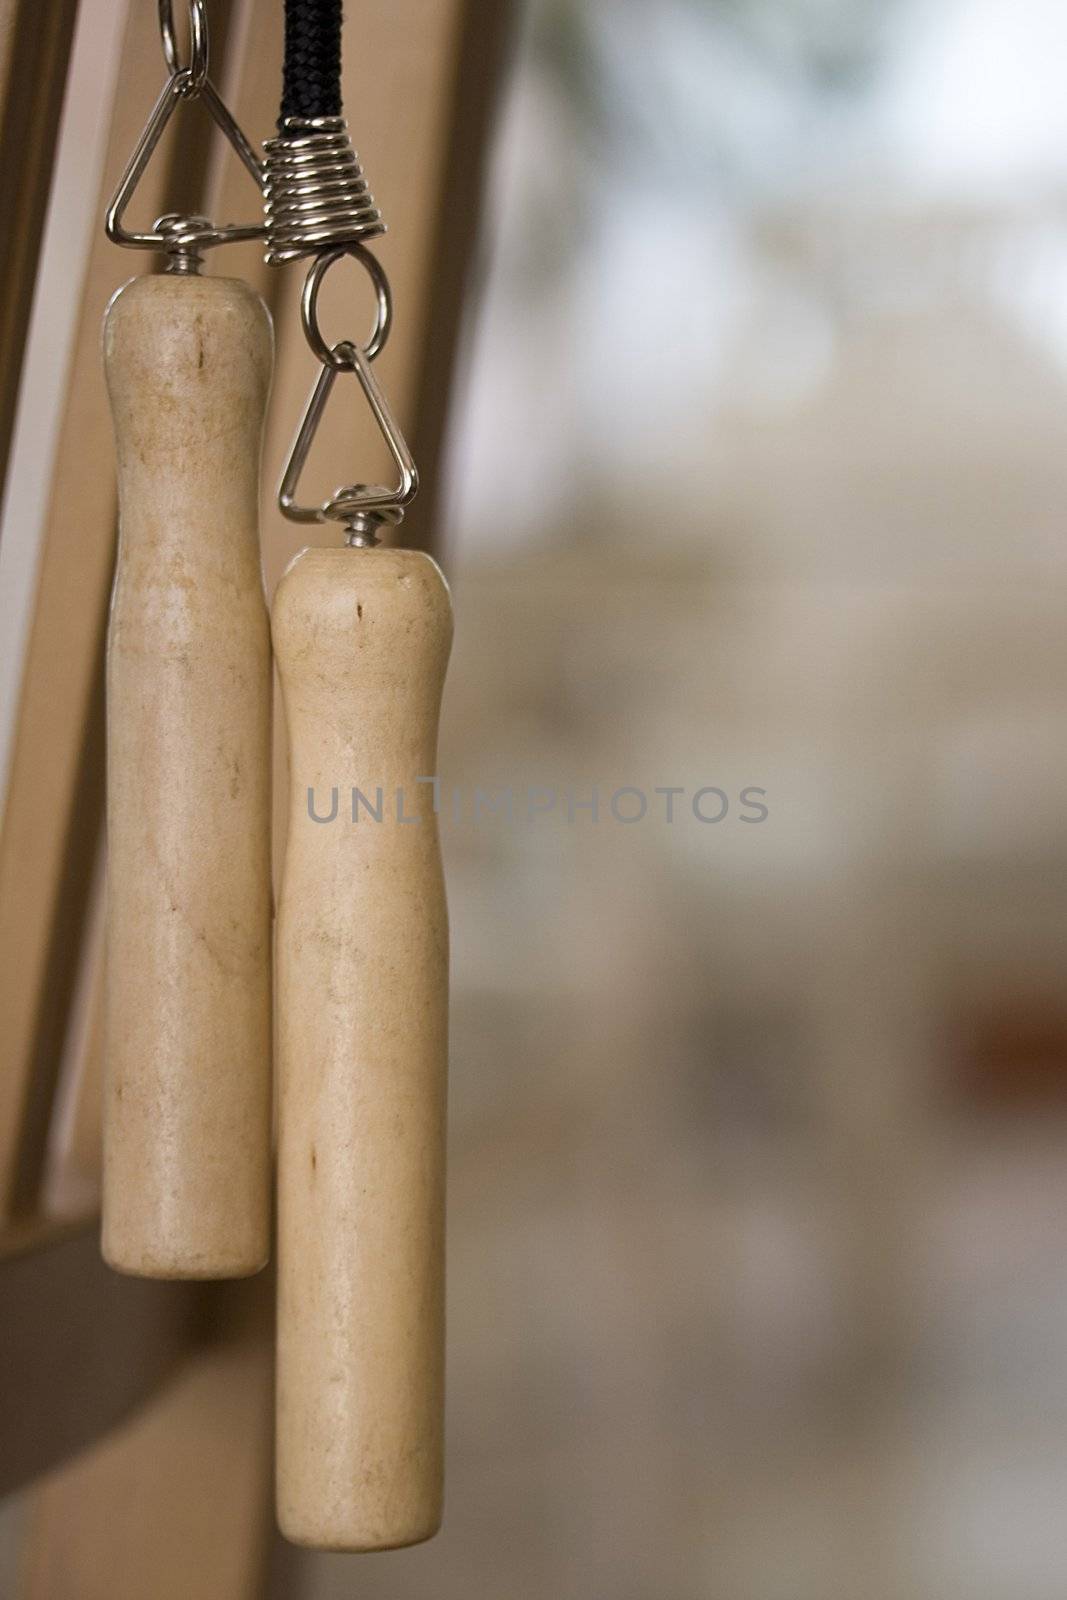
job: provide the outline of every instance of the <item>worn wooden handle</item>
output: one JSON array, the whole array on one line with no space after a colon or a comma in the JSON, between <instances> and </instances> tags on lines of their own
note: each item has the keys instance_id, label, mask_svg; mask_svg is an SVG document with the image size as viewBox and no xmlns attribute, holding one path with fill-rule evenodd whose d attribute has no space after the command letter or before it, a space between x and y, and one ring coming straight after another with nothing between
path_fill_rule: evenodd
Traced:
<instances>
[{"instance_id":1,"label":"worn wooden handle","mask_svg":"<svg viewBox=\"0 0 1067 1600\"><path fill-rule=\"evenodd\" d=\"M274 597L273 632L290 738L291 811L277 935L279 1135L278 1515L283 1532L295 1542L334 1549L374 1550L410 1544L431 1536L440 1524L443 1469L443 1261L448 932L433 786L424 782L435 774L438 714L452 631L449 592L435 564L421 553L383 548L306 550L291 566Z\"/></svg>"},{"instance_id":2,"label":"worn wooden handle","mask_svg":"<svg viewBox=\"0 0 1067 1600\"><path fill-rule=\"evenodd\" d=\"M159 1277L227 1277L252 1273L269 1254L271 1075L270 736L271 652L257 532L261 437L272 362L271 320L260 300L240 281L214 278L155 276L134 280L114 298L105 323L105 364L117 440L121 536L108 640L108 846L105 1147L103 1251L120 1271Z\"/></svg>"}]
</instances>

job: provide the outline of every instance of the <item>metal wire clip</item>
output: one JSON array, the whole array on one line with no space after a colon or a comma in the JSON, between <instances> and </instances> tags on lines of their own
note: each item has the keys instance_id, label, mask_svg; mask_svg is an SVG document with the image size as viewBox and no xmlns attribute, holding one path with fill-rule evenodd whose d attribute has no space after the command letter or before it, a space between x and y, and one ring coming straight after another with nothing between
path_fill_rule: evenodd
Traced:
<instances>
[{"instance_id":1,"label":"metal wire clip","mask_svg":"<svg viewBox=\"0 0 1067 1600\"><path fill-rule=\"evenodd\" d=\"M263 180L268 262L277 264L313 256L302 295L302 323L308 343L322 367L309 396L279 485L278 504L285 517L302 524L338 521L346 527L348 545L377 545L377 529L384 523L399 524L419 484L411 453L370 367L386 343L392 316L392 298L384 269L364 245L386 231L353 146L342 115L302 116L286 114L284 96L278 136L266 141ZM357 483L340 488L319 506L300 505L296 497L299 480L338 374L354 372L400 475L395 488ZM377 317L370 338L362 347L348 340L333 344L323 336L318 321L318 293L327 271L347 254L357 259L370 276L377 298ZM336 78L336 105L340 105L339 36L336 55L324 72ZM306 65L299 50L294 59L303 71Z\"/></svg>"},{"instance_id":2,"label":"metal wire clip","mask_svg":"<svg viewBox=\"0 0 1067 1600\"><path fill-rule=\"evenodd\" d=\"M162 250L168 256L168 272L196 273L204 249L227 243L264 238L267 229L263 223L215 225L205 217L167 214L157 219L151 231L137 232L127 229L122 219L170 119L181 101L201 99L259 188L263 183L263 171L257 156L208 75L209 49L205 0L189 0L191 53L187 64L180 60L175 33L172 0L158 0L160 32L168 76L106 212L105 229L110 241L127 248Z\"/></svg>"},{"instance_id":3,"label":"metal wire clip","mask_svg":"<svg viewBox=\"0 0 1067 1600\"><path fill-rule=\"evenodd\" d=\"M372 370L371 363L385 345L391 321L391 295L381 264L361 246L357 244L322 254L309 271L302 298L302 315L307 338L323 365L303 412L279 487L278 502L285 517L302 524L338 521L347 528L346 543L352 547L377 545L377 528L384 523L398 524L418 488L418 475L409 449ZM355 373L400 476L397 486L354 484L339 488L320 506L302 506L295 499L299 480L337 377L344 372ZM373 332L363 349L348 340L327 346L318 326L316 312L319 287L328 268L349 253L357 257L369 272L377 294L377 314Z\"/></svg>"}]
</instances>

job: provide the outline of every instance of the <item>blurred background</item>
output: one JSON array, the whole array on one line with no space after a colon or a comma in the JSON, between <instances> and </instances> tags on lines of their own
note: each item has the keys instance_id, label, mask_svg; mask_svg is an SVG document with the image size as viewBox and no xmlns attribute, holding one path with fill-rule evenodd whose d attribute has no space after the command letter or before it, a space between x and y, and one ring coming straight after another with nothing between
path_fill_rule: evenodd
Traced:
<instances>
[{"instance_id":1,"label":"blurred background","mask_svg":"<svg viewBox=\"0 0 1067 1600\"><path fill-rule=\"evenodd\" d=\"M480 289L469 309L466 368L454 420L444 554L459 617L441 760L445 782L567 789L718 785L733 802L721 823L701 826L684 800L670 826L660 800L638 826L583 811L445 827L455 951L450 1327L450 1502L444 1537L424 1551L359 1568L324 1563L316 1594L557 1596L689 1600L1052 1600L1065 1592L1067 1476L1067 877L1067 187L1066 14L1047 0L579 0L531 0L496 139ZM734 799L747 784L766 789L767 820L746 827Z\"/></svg>"},{"instance_id":2,"label":"blurred background","mask_svg":"<svg viewBox=\"0 0 1067 1600\"><path fill-rule=\"evenodd\" d=\"M419 1550L368 1558L274 1550L264 1595L326 1600L1063 1600L1067 1567L1067 625L1067 13L1051 0L528 0L515 8L448 425L438 550L455 595L457 639L446 699L440 774L462 800L443 814L454 972L450 1178L448 1500L444 1533ZM623 787L648 797L647 815L620 822L608 802ZM690 798L710 787L729 802L721 821L700 820ZM477 789L513 791L514 807L475 805ZM758 824L739 797L763 790ZM684 790L667 822L663 788Z\"/></svg>"}]
</instances>

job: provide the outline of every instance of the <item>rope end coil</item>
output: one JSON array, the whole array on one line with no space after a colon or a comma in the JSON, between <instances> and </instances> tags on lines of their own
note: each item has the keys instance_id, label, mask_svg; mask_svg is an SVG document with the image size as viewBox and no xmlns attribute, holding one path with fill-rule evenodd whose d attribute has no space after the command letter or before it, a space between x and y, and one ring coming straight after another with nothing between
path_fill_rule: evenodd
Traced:
<instances>
[{"instance_id":1,"label":"rope end coil","mask_svg":"<svg viewBox=\"0 0 1067 1600\"><path fill-rule=\"evenodd\" d=\"M282 121L280 134L264 144L263 186L267 233L266 262L278 264L372 239L385 233L385 224L368 186L343 116L309 118L287 117Z\"/></svg>"}]
</instances>

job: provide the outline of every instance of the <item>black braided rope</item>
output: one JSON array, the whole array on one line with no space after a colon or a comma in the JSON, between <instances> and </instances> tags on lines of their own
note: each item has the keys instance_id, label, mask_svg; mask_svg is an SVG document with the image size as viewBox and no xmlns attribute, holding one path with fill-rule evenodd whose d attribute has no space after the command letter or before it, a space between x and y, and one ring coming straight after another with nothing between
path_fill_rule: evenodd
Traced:
<instances>
[{"instance_id":1,"label":"black braided rope","mask_svg":"<svg viewBox=\"0 0 1067 1600\"><path fill-rule=\"evenodd\" d=\"M292 117L306 119L341 115L342 108L341 89L341 52L342 0L285 0L285 36L282 103L278 126L281 134L286 134L285 119Z\"/></svg>"}]
</instances>

